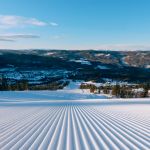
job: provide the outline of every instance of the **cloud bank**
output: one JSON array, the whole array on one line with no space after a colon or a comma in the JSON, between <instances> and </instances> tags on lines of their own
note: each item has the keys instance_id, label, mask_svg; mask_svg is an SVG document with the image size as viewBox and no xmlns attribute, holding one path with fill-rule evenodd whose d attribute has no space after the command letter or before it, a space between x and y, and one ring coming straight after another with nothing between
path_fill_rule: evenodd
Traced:
<instances>
[{"instance_id":1,"label":"cloud bank","mask_svg":"<svg viewBox=\"0 0 150 150\"><path fill-rule=\"evenodd\" d=\"M19 27L34 26L58 26L58 24L54 22L47 23L47 22L42 21L35 18L29 18L21 16L9 15L0 15L0 28L8 28Z\"/></svg>"},{"instance_id":2,"label":"cloud bank","mask_svg":"<svg viewBox=\"0 0 150 150\"><path fill-rule=\"evenodd\" d=\"M3 34L5 35L0 35L0 41L4 41L11 42L17 41L19 39L23 39L36 38L40 38L40 36L31 34Z\"/></svg>"}]
</instances>

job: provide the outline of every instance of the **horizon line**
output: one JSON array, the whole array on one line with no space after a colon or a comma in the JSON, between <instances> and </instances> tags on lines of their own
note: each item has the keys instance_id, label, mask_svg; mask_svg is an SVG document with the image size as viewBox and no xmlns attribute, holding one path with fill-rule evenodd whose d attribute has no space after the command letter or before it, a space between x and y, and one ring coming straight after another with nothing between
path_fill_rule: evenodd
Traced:
<instances>
[{"instance_id":1,"label":"horizon line","mask_svg":"<svg viewBox=\"0 0 150 150\"><path fill-rule=\"evenodd\" d=\"M150 49L127 49L123 50L119 49L65 49L51 48L23 48L15 49L13 48L14 49L6 48L0 48L0 50L11 50L15 51L16 50L16 51L21 50L48 50L46 51L51 50L55 50L70 51L150 51Z\"/></svg>"}]
</instances>

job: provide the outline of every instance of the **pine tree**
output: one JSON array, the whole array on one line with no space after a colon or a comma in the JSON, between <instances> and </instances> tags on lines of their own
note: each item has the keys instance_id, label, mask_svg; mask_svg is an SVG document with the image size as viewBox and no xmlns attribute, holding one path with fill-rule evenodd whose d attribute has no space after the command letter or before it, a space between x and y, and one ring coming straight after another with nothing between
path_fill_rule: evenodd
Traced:
<instances>
[{"instance_id":1,"label":"pine tree","mask_svg":"<svg viewBox=\"0 0 150 150\"><path fill-rule=\"evenodd\" d=\"M7 78L4 77L4 75L2 75L1 84L2 82L2 89L3 91L8 90L8 87Z\"/></svg>"},{"instance_id":2,"label":"pine tree","mask_svg":"<svg viewBox=\"0 0 150 150\"><path fill-rule=\"evenodd\" d=\"M118 97L120 97L121 92L120 85L115 85L112 89L112 95L114 95Z\"/></svg>"}]
</instances>

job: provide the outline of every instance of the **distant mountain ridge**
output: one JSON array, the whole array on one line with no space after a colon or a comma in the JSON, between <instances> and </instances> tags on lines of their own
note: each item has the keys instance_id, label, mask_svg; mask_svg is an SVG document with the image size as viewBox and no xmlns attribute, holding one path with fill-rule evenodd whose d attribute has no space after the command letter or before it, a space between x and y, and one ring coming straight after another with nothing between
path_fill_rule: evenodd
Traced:
<instances>
[{"instance_id":1,"label":"distant mountain ridge","mask_svg":"<svg viewBox=\"0 0 150 150\"><path fill-rule=\"evenodd\" d=\"M36 83L49 82L55 78L63 79L86 80L90 80L101 81L106 78L114 80L117 80L133 82L145 82L150 81L150 51L111 51L85 50L37 50L31 49L33 50L0 50L0 74L5 76L12 81L24 79L28 80L32 83Z\"/></svg>"}]
</instances>

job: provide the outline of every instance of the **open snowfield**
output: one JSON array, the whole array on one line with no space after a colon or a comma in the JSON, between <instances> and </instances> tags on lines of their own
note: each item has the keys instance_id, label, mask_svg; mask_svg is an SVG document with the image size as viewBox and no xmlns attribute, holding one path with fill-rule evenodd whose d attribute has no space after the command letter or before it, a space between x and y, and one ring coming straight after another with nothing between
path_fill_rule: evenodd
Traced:
<instances>
[{"instance_id":1,"label":"open snowfield","mask_svg":"<svg viewBox=\"0 0 150 150\"><path fill-rule=\"evenodd\" d=\"M25 150L29 149L34 150L38 149L43 150L49 149L52 150L58 149L63 150L67 149L69 150L76 149L87 150L89 149L96 150L100 149L105 150L109 149L114 150L150 150L150 99L136 99L128 100L107 99L103 96L93 96L87 93L81 94L78 90L71 94L68 89L68 93L64 91L51 92L47 91L31 92L0 92L0 150L19 150L17 149Z\"/></svg>"}]
</instances>

